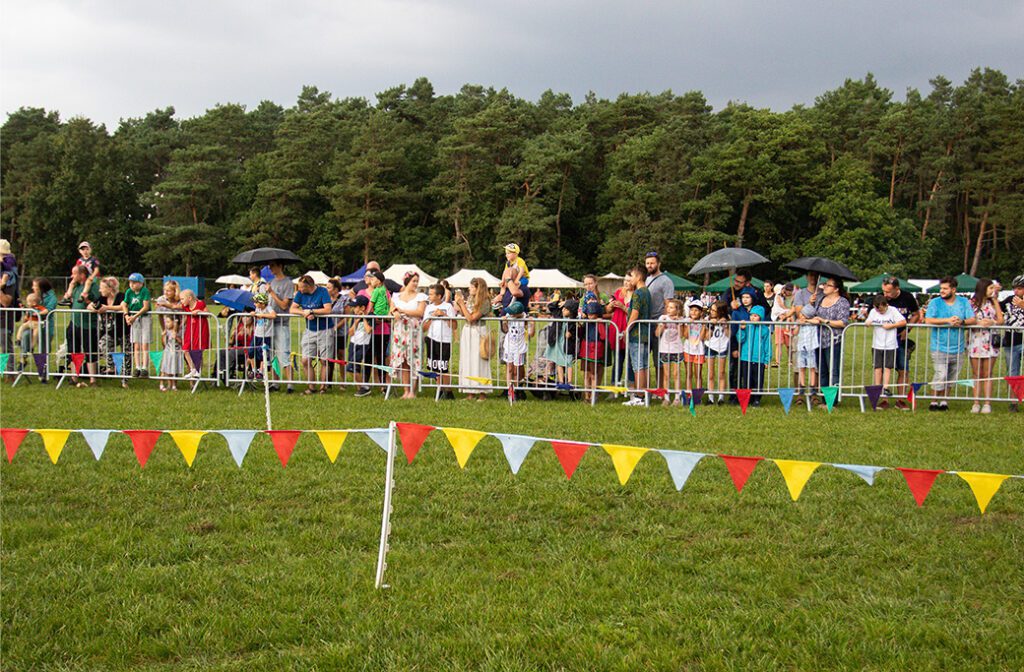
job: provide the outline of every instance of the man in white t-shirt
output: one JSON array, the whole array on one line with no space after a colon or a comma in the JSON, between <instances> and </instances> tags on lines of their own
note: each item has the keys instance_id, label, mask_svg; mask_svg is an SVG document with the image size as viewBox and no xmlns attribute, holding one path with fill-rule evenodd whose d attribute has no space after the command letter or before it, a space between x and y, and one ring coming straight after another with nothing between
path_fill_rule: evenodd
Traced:
<instances>
[{"instance_id":1,"label":"man in white t-shirt","mask_svg":"<svg viewBox=\"0 0 1024 672\"><path fill-rule=\"evenodd\" d=\"M439 374L439 383L443 389L439 398L454 399L454 393L451 389L450 365L454 326L455 310L451 303L445 301L445 288L439 284L434 284L428 288L428 303L424 312L423 324L426 328L425 343L427 370Z\"/></svg>"},{"instance_id":2,"label":"man in white t-shirt","mask_svg":"<svg viewBox=\"0 0 1024 672\"><path fill-rule=\"evenodd\" d=\"M864 323L873 326L872 348L874 369L874 385L881 385L886 396L890 395L888 389L892 373L896 366L896 355L899 344L899 329L906 326L907 322L905 317L897 310L888 304L888 300L884 294L875 295L873 307ZM888 400L882 400L878 407L883 408L888 408Z\"/></svg>"}]
</instances>

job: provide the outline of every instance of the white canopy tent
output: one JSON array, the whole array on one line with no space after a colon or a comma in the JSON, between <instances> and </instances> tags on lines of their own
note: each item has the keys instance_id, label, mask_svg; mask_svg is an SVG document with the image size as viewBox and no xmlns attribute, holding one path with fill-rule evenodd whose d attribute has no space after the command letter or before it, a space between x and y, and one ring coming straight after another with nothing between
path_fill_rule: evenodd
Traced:
<instances>
[{"instance_id":1,"label":"white canopy tent","mask_svg":"<svg viewBox=\"0 0 1024 672\"><path fill-rule=\"evenodd\" d=\"M330 278L331 277L321 271L317 270L311 270L301 275L309 275L317 286L325 286ZM297 283L300 276L299 275L293 280Z\"/></svg>"},{"instance_id":2,"label":"white canopy tent","mask_svg":"<svg viewBox=\"0 0 1024 672\"><path fill-rule=\"evenodd\" d=\"M248 277L237 274L230 274L228 275L224 275L217 278L214 283L228 285L239 285L237 286L249 285L251 281Z\"/></svg>"},{"instance_id":3,"label":"white canopy tent","mask_svg":"<svg viewBox=\"0 0 1024 672\"><path fill-rule=\"evenodd\" d=\"M529 284L531 288L554 289L559 289L578 288L582 287L582 283L571 278L557 269L530 269L530 275Z\"/></svg>"},{"instance_id":4,"label":"white canopy tent","mask_svg":"<svg viewBox=\"0 0 1024 672\"><path fill-rule=\"evenodd\" d=\"M414 272L418 273L420 279L419 284L423 291L426 292L426 285L434 284L439 280L435 276L431 276L414 264L394 264L382 273L386 278L401 284L405 273L410 272Z\"/></svg>"},{"instance_id":5,"label":"white canopy tent","mask_svg":"<svg viewBox=\"0 0 1024 672\"><path fill-rule=\"evenodd\" d=\"M598 278L598 291L608 295L613 294L615 290L619 289L622 285L622 281L625 277L613 273L609 273Z\"/></svg>"},{"instance_id":6,"label":"white canopy tent","mask_svg":"<svg viewBox=\"0 0 1024 672\"><path fill-rule=\"evenodd\" d=\"M465 288L469 286L471 280L478 277L484 279L488 288L495 289L499 287L501 280L485 270L473 269L463 269L445 279L454 288Z\"/></svg>"},{"instance_id":7,"label":"white canopy tent","mask_svg":"<svg viewBox=\"0 0 1024 672\"><path fill-rule=\"evenodd\" d=\"M939 283L939 279L920 279L908 278L909 282L916 286L918 288L918 292L925 292L929 288ZM914 293L914 287L909 289Z\"/></svg>"}]
</instances>

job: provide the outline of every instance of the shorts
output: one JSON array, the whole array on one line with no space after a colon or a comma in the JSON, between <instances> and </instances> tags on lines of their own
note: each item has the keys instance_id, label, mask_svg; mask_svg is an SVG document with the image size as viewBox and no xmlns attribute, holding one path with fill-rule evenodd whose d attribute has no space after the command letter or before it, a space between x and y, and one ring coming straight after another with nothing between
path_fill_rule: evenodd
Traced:
<instances>
[{"instance_id":1,"label":"shorts","mask_svg":"<svg viewBox=\"0 0 1024 672\"><path fill-rule=\"evenodd\" d=\"M272 348L271 353L278 359L281 366L290 366L291 362L291 337L290 322L286 320L282 323L275 322L272 328L272 337L271 342Z\"/></svg>"},{"instance_id":2,"label":"shorts","mask_svg":"<svg viewBox=\"0 0 1024 672\"><path fill-rule=\"evenodd\" d=\"M330 329L322 329L318 330L308 330L303 333L301 340L301 352L303 359L326 359L333 356L333 346L334 344L333 333Z\"/></svg>"},{"instance_id":3,"label":"shorts","mask_svg":"<svg viewBox=\"0 0 1024 672\"><path fill-rule=\"evenodd\" d=\"M802 348L797 351L797 368L802 369L812 369L817 370L818 356L818 349L804 349Z\"/></svg>"},{"instance_id":4,"label":"shorts","mask_svg":"<svg viewBox=\"0 0 1024 672\"><path fill-rule=\"evenodd\" d=\"M515 353L504 351L501 358L504 363L516 366L522 366L525 364L527 353L525 352L519 353Z\"/></svg>"},{"instance_id":5,"label":"shorts","mask_svg":"<svg viewBox=\"0 0 1024 672\"><path fill-rule=\"evenodd\" d=\"M684 356L683 353L671 353L659 352L658 360L661 364L665 364L678 363L682 361Z\"/></svg>"},{"instance_id":6,"label":"shorts","mask_svg":"<svg viewBox=\"0 0 1024 672\"><path fill-rule=\"evenodd\" d=\"M263 347L267 345L268 351L271 347L271 339L268 337L254 337L249 348L247 350L247 356L255 361L257 366L261 364L263 360Z\"/></svg>"},{"instance_id":7,"label":"shorts","mask_svg":"<svg viewBox=\"0 0 1024 672\"><path fill-rule=\"evenodd\" d=\"M628 340L627 345L628 354L630 361L630 367L635 372L644 371L649 368L649 362L650 350L649 343L632 340Z\"/></svg>"},{"instance_id":8,"label":"shorts","mask_svg":"<svg viewBox=\"0 0 1024 672\"><path fill-rule=\"evenodd\" d=\"M728 350L715 350L710 348L705 352L707 352L706 357L709 359L724 359L728 357Z\"/></svg>"},{"instance_id":9,"label":"shorts","mask_svg":"<svg viewBox=\"0 0 1024 672\"><path fill-rule=\"evenodd\" d=\"M151 341L151 333L152 329L151 322L151 317L147 315L143 315L131 324L130 335L130 341L134 344L149 344Z\"/></svg>"},{"instance_id":10,"label":"shorts","mask_svg":"<svg viewBox=\"0 0 1024 672\"><path fill-rule=\"evenodd\" d=\"M450 366L452 343L438 341L425 337L426 367L428 371L439 373L448 373Z\"/></svg>"},{"instance_id":11,"label":"shorts","mask_svg":"<svg viewBox=\"0 0 1024 672\"><path fill-rule=\"evenodd\" d=\"M345 368L346 371L357 375L367 376L369 371L368 367L361 365L364 363L370 361L370 344L361 345L350 343L348 353L348 363Z\"/></svg>"},{"instance_id":12,"label":"shorts","mask_svg":"<svg viewBox=\"0 0 1024 672\"><path fill-rule=\"evenodd\" d=\"M908 369L907 362L908 349L906 345L906 340L899 340L897 348L894 363L894 368L900 371L905 371Z\"/></svg>"},{"instance_id":13,"label":"shorts","mask_svg":"<svg viewBox=\"0 0 1024 672\"><path fill-rule=\"evenodd\" d=\"M705 355L701 354L685 353L683 357L686 363L703 364L705 360Z\"/></svg>"},{"instance_id":14,"label":"shorts","mask_svg":"<svg viewBox=\"0 0 1024 672\"><path fill-rule=\"evenodd\" d=\"M937 391L948 390L955 387L957 379L965 357L964 353L946 353L935 351L931 352L934 370L934 377L932 383L932 387Z\"/></svg>"},{"instance_id":15,"label":"shorts","mask_svg":"<svg viewBox=\"0 0 1024 672\"><path fill-rule=\"evenodd\" d=\"M873 358L873 364L875 369L894 369L896 365L897 353L897 349L878 349L872 348Z\"/></svg>"}]
</instances>

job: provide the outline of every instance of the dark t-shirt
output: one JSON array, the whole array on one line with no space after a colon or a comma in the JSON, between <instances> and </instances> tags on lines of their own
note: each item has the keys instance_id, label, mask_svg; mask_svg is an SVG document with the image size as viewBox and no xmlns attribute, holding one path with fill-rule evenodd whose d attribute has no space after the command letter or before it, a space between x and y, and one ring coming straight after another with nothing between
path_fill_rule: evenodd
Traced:
<instances>
[{"instance_id":1,"label":"dark t-shirt","mask_svg":"<svg viewBox=\"0 0 1024 672\"><path fill-rule=\"evenodd\" d=\"M761 305L765 310L766 319L770 319L771 312L771 308L765 298L762 291L752 286L751 287L755 292L753 305ZM732 311L731 303L733 299L739 300L739 292L730 287L720 295L719 300L725 302Z\"/></svg>"},{"instance_id":2,"label":"dark t-shirt","mask_svg":"<svg viewBox=\"0 0 1024 672\"><path fill-rule=\"evenodd\" d=\"M385 277L385 287L388 293L390 294L402 291L402 286L398 283ZM365 280L363 280L354 285L352 289L357 294L361 291L366 290L367 286Z\"/></svg>"},{"instance_id":3,"label":"dark t-shirt","mask_svg":"<svg viewBox=\"0 0 1024 672\"><path fill-rule=\"evenodd\" d=\"M915 297L910 293L901 289L899 296L894 299L888 299L888 304L909 321L911 316L919 311L919 305ZM897 329L899 339L905 339L906 327Z\"/></svg>"},{"instance_id":4,"label":"dark t-shirt","mask_svg":"<svg viewBox=\"0 0 1024 672\"><path fill-rule=\"evenodd\" d=\"M649 291L646 287L642 287L633 292L629 305L628 315L631 316L633 311L638 311L638 320L646 320L650 319L651 311L651 295ZM629 337L631 341L645 343L649 341L651 328L649 324L631 326Z\"/></svg>"}]
</instances>

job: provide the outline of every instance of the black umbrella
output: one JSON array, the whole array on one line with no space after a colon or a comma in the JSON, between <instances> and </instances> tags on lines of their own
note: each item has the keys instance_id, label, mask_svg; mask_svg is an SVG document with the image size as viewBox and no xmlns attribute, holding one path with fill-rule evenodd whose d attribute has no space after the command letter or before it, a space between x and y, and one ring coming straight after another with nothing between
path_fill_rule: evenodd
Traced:
<instances>
[{"instance_id":1,"label":"black umbrella","mask_svg":"<svg viewBox=\"0 0 1024 672\"><path fill-rule=\"evenodd\" d=\"M846 266L838 262L826 258L818 257L802 257L783 265L787 267L808 272L817 272L820 276L833 277L854 281L858 280L857 276Z\"/></svg>"},{"instance_id":2,"label":"black umbrella","mask_svg":"<svg viewBox=\"0 0 1024 672\"><path fill-rule=\"evenodd\" d=\"M256 249L245 251L235 256L230 263L247 264L264 264L277 261L286 262L297 262L302 261L293 253L284 249L274 248L256 248Z\"/></svg>"},{"instance_id":3,"label":"black umbrella","mask_svg":"<svg viewBox=\"0 0 1024 672\"><path fill-rule=\"evenodd\" d=\"M710 253L702 258L690 269L688 275L695 275L720 270L740 268L768 262L771 261L755 251L744 248L734 247L727 247Z\"/></svg>"}]
</instances>

